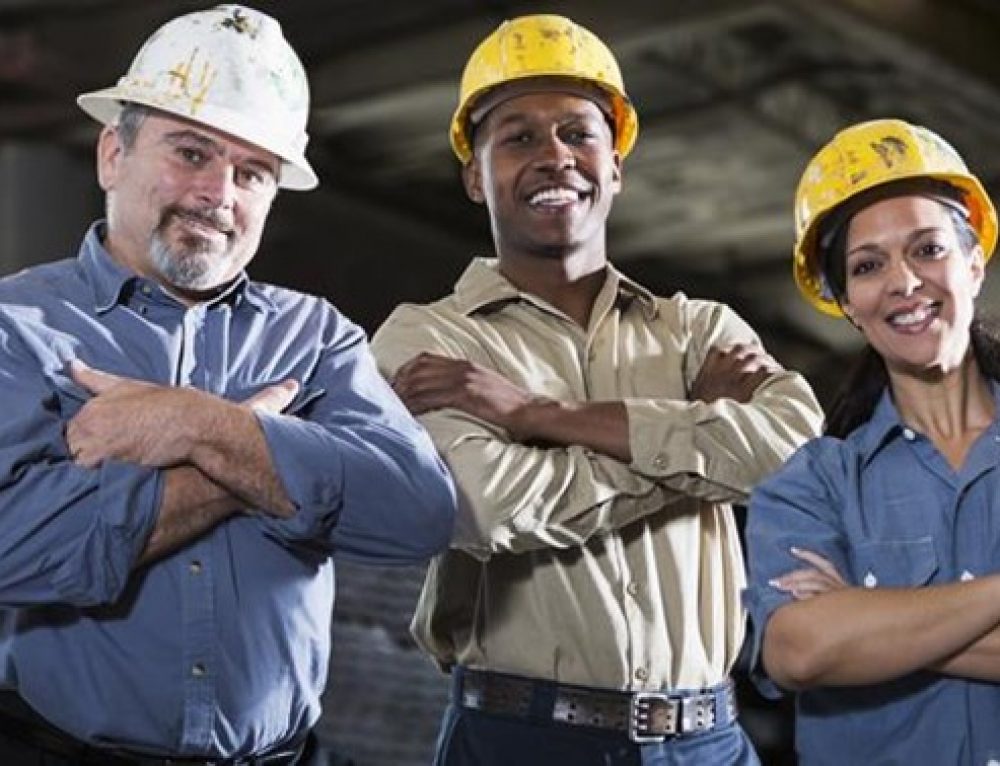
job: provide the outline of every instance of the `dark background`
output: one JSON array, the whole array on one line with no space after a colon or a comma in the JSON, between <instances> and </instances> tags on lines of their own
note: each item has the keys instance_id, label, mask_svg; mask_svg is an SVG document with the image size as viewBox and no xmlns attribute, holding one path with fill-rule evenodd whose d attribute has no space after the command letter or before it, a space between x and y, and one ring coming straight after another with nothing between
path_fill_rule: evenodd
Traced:
<instances>
[{"instance_id":1,"label":"dark background","mask_svg":"<svg viewBox=\"0 0 1000 766\"><path fill-rule=\"evenodd\" d=\"M446 293L471 256L491 253L485 213L464 198L446 136L461 69L473 46L505 18L531 12L563 12L591 29L613 46L640 116L639 143L625 165L625 187L612 215L608 246L618 267L660 293L684 292L728 302L753 324L778 360L805 373L825 403L858 341L847 326L814 313L796 294L791 278L792 198L798 177L812 153L839 128L862 119L895 116L926 125L951 140L994 195L1000 185L1000 4L994 0L584 0L544 3L455 0L285 0L250 4L277 17L309 70L313 91L310 157L323 182L317 192L280 194L252 275L327 296L371 332L400 301L427 301ZM167 18L210 4L166 0L0 0L0 273L74 253L86 223L100 214L101 202L93 176L93 143L98 128L73 104L77 93L110 85L123 74L140 43ZM364 766L427 764L447 682L412 646L406 628L422 572L376 570L341 565L338 586L335 655L322 732ZM788 711L757 699L745 684L745 719L769 764L787 764ZM999 289L991 278L980 302L988 311Z\"/></svg>"}]
</instances>

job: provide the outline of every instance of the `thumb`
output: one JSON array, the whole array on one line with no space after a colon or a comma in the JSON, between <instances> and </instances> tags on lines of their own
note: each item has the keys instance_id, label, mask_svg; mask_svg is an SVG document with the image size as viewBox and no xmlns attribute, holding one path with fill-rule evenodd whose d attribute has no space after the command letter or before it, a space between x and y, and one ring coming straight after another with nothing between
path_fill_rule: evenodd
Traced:
<instances>
[{"instance_id":1,"label":"thumb","mask_svg":"<svg viewBox=\"0 0 1000 766\"><path fill-rule=\"evenodd\" d=\"M293 401L299 390L299 383L293 379L288 379L279 383L268 386L244 401L243 405L251 409L276 413L281 413Z\"/></svg>"},{"instance_id":2,"label":"thumb","mask_svg":"<svg viewBox=\"0 0 1000 766\"><path fill-rule=\"evenodd\" d=\"M105 392L122 380L118 376L92 368L78 359L73 359L69 365L70 375L74 382L91 393L100 394Z\"/></svg>"}]
</instances>

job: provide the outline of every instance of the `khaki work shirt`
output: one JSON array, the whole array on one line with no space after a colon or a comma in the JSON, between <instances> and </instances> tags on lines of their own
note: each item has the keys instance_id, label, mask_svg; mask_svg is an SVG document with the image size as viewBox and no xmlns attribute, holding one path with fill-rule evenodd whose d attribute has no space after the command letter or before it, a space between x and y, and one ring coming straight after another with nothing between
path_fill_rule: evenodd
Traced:
<instances>
[{"instance_id":1,"label":"khaki work shirt","mask_svg":"<svg viewBox=\"0 0 1000 766\"><path fill-rule=\"evenodd\" d=\"M565 401L625 401L633 460L630 465L586 448L519 444L499 427L454 409L434 411L420 417L455 476L460 506L451 550L432 561L412 625L415 638L445 669L455 664L603 688L652 690L708 687L725 679L742 646L745 619L739 596L745 584L744 565L731 503L745 501L752 487L821 427L822 413L805 379L786 371L769 377L745 405L726 398L709 404L687 399L690 388L710 347L758 340L752 329L725 305L685 297L657 298L610 266L586 330L536 296L520 292L499 273L496 259L478 259L469 266L451 295L429 306L401 305L373 338L373 350L387 378L421 350L472 361L494 370L530 392Z\"/></svg>"}]
</instances>

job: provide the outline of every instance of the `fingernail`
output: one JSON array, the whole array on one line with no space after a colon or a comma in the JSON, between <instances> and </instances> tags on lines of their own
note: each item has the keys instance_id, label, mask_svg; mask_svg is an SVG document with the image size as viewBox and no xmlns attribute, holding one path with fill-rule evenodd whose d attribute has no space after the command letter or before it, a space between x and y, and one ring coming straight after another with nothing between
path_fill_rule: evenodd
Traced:
<instances>
[{"instance_id":1,"label":"fingernail","mask_svg":"<svg viewBox=\"0 0 1000 766\"><path fill-rule=\"evenodd\" d=\"M778 579L772 579L768 581L769 585L776 588L780 588L781 587L780 582Z\"/></svg>"}]
</instances>

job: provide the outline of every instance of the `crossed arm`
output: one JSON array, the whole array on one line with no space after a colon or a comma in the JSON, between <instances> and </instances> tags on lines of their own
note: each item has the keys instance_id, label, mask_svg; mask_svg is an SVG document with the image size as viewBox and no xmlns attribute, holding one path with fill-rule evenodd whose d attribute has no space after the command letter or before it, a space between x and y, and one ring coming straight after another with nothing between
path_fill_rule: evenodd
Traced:
<instances>
[{"instance_id":1,"label":"crossed arm","mask_svg":"<svg viewBox=\"0 0 1000 766\"><path fill-rule=\"evenodd\" d=\"M207 532L240 509L249 506L278 517L289 517L294 509L272 465L262 430L254 414L255 408L279 413L291 402L299 388L294 380L268 387L239 405L195 389L161 386L111 375L75 361L70 369L74 381L94 395L67 424L65 434L69 452L80 467L95 468L107 460L119 460L163 470L164 485L156 522L136 566L147 564Z\"/></svg>"},{"instance_id":2,"label":"crossed arm","mask_svg":"<svg viewBox=\"0 0 1000 766\"><path fill-rule=\"evenodd\" d=\"M498 373L475 363L423 352L402 366L393 379L393 388L410 410L417 415L442 408L454 408L503 428L518 443L585 447L624 463L632 461L626 405L621 401L562 401L533 395ZM749 401L757 387L782 367L761 348L753 344L737 344L726 348L712 348L692 385L691 398L707 402L726 397L741 402Z\"/></svg>"},{"instance_id":3,"label":"crossed arm","mask_svg":"<svg viewBox=\"0 0 1000 766\"><path fill-rule=\"evenodd\" d=\"M857 685L879 683L921 670L1000 683L1000 575L991 575L971 581L917 588L864 588L849 586L829 560L812 551L793 549L792 554L807 565L772 580L771 586L791 594L795 600L777 609L767 623L763 641L764 668L779 685L796 690L816 686Z\"/></svg>"}]
</instances>

